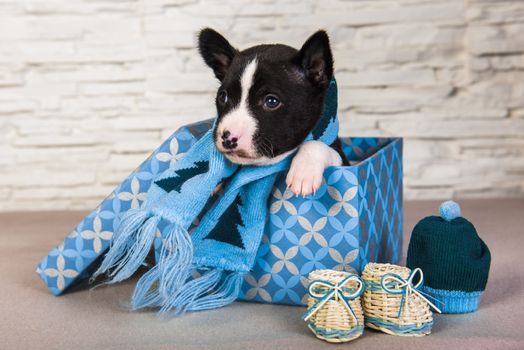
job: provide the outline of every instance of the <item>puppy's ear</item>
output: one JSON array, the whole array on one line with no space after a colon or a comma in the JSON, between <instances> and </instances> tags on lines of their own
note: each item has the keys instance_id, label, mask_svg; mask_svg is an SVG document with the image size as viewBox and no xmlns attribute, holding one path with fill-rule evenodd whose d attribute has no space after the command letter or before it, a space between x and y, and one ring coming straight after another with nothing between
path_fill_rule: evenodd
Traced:
<instances>
[{"instance_id":1,"label":"puppy's ear","mask_svg":"<svg viewBox=\"0 0 524 350\"><path fill-rule=\"evenodd\" d=\"M217 78L222 81L234 57L238 52L235 48L234 49L223 36L214 30L209 28L205 28L200 32L198 37L199 51L205 62L208 66L212 68Z\"/></svg>"},{"instance_id":2,"label":"puppy's ear","mask_svg":"<svg viewBox=\"0 0 524 350\"><path fill-rule=\"evenodd\" d=\"M304 44L294 59L294 61L304 72L307 78L314 84L323 88L327 87L333 76L333 58L327 33L323 30L319 30L310 37Z\"/></svg>"}]
</instances>

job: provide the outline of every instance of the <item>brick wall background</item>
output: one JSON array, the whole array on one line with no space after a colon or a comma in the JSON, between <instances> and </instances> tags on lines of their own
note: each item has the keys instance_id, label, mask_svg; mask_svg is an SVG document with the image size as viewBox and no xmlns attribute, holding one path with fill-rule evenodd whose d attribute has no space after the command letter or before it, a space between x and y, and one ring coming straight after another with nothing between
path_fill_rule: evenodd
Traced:
<instances>
[{"instance_id":1,"label":"brick wall background","mask_svg":"<svg viewBox=\"0 0 524 350\"><path fill-rule=\"evenodd\" d=\"M92 208L164 138L180 125L214 115L213 93L217 86L211 72L202 62L195 49L195 36L200 27L209 26L223 32L236 47L243 48L263 42L282 42L297 47L317 28L327 29L331 35L336 62L337 76L341 90L339 103L343 135L399 135L405 137L405 193L407 198L524 196L524 2L495 0L399 0L370 1L312 0L215 1L207 0L0 0L0 210L79 208Z\"/></svg>"}]
</instances>

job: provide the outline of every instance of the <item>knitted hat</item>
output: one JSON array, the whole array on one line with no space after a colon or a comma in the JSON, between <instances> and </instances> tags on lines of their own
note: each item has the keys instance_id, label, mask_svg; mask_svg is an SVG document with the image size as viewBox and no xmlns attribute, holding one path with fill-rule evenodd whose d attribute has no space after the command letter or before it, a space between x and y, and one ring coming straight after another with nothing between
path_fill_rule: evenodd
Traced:
<instances>
[{"instance_id":1,"label":"knitted hat","mask_svg":"<svg viewBox=\"0 0 524 350\"><path fill-rule=\"evenodd\" d=\"M412 269L421 268L424 273L424 284L421 291L442 302L438 304L443 313L463 313L477 310L479 301L488 279L491 258L489 249L477 233L472 223L460 216L460 206L451 200L440 204L440 216L430 216L423 219L414 227L408 249L407 266Z\"/></svg>"}]
</instances>

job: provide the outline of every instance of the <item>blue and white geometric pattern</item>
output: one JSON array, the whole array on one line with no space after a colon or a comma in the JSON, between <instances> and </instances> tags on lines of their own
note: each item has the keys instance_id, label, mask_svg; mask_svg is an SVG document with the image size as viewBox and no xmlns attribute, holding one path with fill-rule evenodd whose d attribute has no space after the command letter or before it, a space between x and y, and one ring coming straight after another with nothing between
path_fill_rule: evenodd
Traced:
<instances>
[{"instance_id":1,"label":"blue and white geometric pattern","mask_svg":"<svg viewBox=\"0 0 524 350\"><path fill-rule=\"evenodd\" d=\"M269 204L270 214L261 246L258 252L255 266L247 277L240 298L246 300L290 304L306 304L307 275L313 270L327 268L359 273L369 261L397 263L401 259L402 239L402 139L353 138L344 140L344 151L352 161L360 161L356 165L348 167L329 167L324 174L324 182L315 195L306 198L296 197L286 188L285 175L278 179Z\"/></svg>"},{"instance_id":2,"label":"blue and white geometric pattern","mask_svg":"<svg viewBox=\"0 0 524 350\"><path fill-rule=\"evenodd\" d=\"M325 170L323 184L315 195L305 198L294 196L285 186L285 173L278 178L269 202L270 213L261 245L252 272L246 276L240 299L264 302L294 304L304 304L308 273L314 269L331 268L348 271L360 272L368 261L397 263L400 259L402 243L402 138L352 138L343 140L343 147L349 159L359 163L349 167L331 167ZM70 286L90 276L108 247L115 228L122 213L139 205L144 200L153 178L174 164L212 124L210 120L182 127L169 138L137 169L131 174L90 214L77 226L73 232L38 265L37 271L54 295L59 295ZM158 251L162 243L161 237L156 237L155 246Z\"/></svg>"},{"instance_id":3,"label":"blue and white geometric pattern","mask_svg":"<svg viewBox=\"0 0 524 350\"><path fill-rule=\"evenodd\" d=\"M37 272L44 281L53 294L58 295L73 284L86 277L90 277L90 272L96 270L94 264L105 252L109 246L114 231L118 224L121 215L131 208L139 206L144 199L154 177L174 164L196 141L195 135L200 135L212 125L207 121L179 129L169 138L133 172L92 212L88 215L60 245L52 250L38 265Z\"/></svg>"}]
</instances>

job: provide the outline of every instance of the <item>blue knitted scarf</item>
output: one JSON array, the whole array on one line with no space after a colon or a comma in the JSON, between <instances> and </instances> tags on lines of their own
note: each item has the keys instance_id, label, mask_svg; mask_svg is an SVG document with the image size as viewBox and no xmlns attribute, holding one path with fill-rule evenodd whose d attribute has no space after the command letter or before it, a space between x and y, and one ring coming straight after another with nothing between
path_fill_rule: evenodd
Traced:
<instances>
[{"instance_id":1,"label":"blue knitted scarf","mask_svg":"<svg viewBox=\"0 0 524 350\"><path fill-rule=\"evenodd\" d=\"M264 229L267 213L267 203L276 175L290 167L291 155L273 165L255 166L241 166L231 163L214 146L212 130L210 130L172 167L155 178L140 208L129 210L122 218L114 234L111 246L94 277L108 272L110 283L120 282L130 277L144 262L153 244L155 236L160 234L164 241L158 262L139 279L131 300L131 308L158 307L161 312L173 312L178 315L185 312L215 308L229 304L238 297L244 275L252 268ZM333 79L326 96L323 115L306 140L319 140L327 144L334 142L338 134L337 103L337 87ZM204 208L219 183L224 184L223 192L208 209L190 236L188 229ZM196 270L200 276L195 277Z\"/></svg>"}]
</instances>

